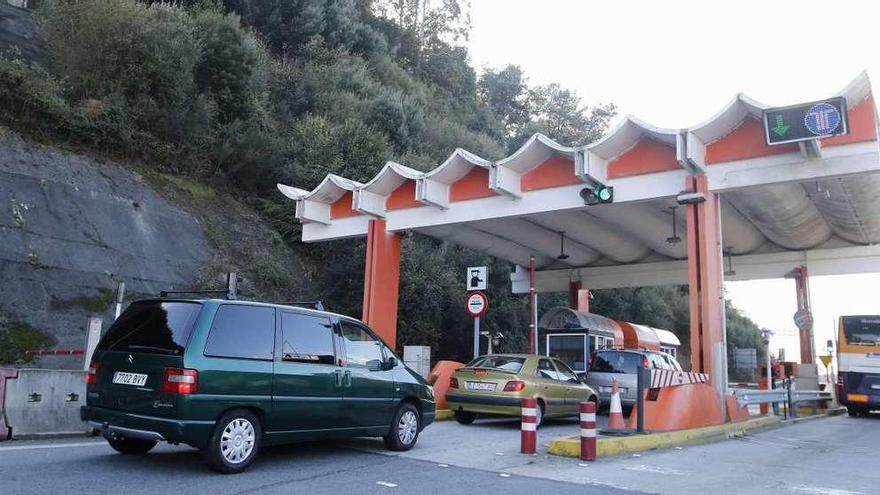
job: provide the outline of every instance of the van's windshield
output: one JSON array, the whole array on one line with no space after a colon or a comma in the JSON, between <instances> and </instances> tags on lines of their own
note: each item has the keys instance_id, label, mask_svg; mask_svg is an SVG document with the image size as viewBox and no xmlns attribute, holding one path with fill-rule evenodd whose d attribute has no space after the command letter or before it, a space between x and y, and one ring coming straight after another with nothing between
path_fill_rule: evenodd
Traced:
<instances>
[{"instance_id":1,"label":"van's windshield","mask_svg":"<svg viewBox=\"0 0 880 495\"><path fill-rule=\"evenodd\" d=\"M178 355L183 353L195 320L201 308L201 303L189 302L144 301L132 303L112 325L97 347L98 351L114 350L131 352Z\"/></svg>"}]
</instances>

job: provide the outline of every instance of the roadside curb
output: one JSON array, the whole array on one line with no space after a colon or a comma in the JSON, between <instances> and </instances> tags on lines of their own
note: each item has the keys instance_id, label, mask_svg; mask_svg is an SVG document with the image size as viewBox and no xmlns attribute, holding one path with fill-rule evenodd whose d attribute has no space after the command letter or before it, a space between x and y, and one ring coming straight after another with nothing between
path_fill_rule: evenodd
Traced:
<instances>
[{"instance_id":1,"label":"roadside curb","mask_svg":"<svg viewBox=\"0 0 880 495\"><path fill-rule=\"evenodd\" d=\"M630 452L635 452L669 447L702 443L742 436L749 431L768 428L784 424L780 417L763 417L747 421L693 429L621 437L599 438L597 442L597 457L608 457ZM578 458L580 454L580 439L576 436L568 436L552 439L549 444L548 452L555 455Z\"/></svg>"},{"instance_id":2,"label":"roadside curb","mask_svg":"<svg viewBox=\"0 0 880 495\"><path fill-rule=\"evenodd\" d=\"M454 414L452 410L446 409L440 409L436 410L434 420L437 421L445 421L450 420L454 418Z\"/></svg>"}]
</instances>

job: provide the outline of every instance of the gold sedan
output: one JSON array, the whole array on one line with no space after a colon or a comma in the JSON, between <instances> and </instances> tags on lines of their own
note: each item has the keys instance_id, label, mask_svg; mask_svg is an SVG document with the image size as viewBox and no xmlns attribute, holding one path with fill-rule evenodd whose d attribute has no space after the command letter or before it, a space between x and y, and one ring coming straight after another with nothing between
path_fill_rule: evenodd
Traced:
<instances>
[{"instance_id":1,"label":"gold sedan","mask_svg":"<svg viewBox=\"0 0 880 495\"><path fill-rule=\"evenodd\" d=\"M544 417L576 416L579 412L579 403L583 401L597 402L597 394L592 388L579 380L574 372L563 362L555 358L544 356L520 354L480 356L466 366L455 371L451 377L446 399L458 422L462 424L471 424L479 415L496 416L521 416L521 398L535 397L538 403L537 424L540 425Z\"/></svg>"}]
</instances>

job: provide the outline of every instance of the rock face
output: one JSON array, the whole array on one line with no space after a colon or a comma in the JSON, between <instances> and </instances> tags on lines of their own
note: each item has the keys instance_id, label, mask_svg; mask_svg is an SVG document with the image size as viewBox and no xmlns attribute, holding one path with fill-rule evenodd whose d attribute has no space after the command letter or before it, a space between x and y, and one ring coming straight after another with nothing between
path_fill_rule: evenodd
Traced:
<instances>
[{"instance_id":1,"label":"rock face","mask_svg":"<svg viewBox=\"0 0 880 495\"><path fill-rule=\"evenodd\" d=\"M19 6L12 5L6 0L0 0L0 56L16 55L28 62L34 62L43 63L45 58L45 43L40 34L31 12ZM21 5L21 0L16 0L10 3Z\"/></svg>"},{"instance_id":2,"label":"rock face","mask_svg":"<svg viewBox=\"0 0 880 495\"><path fill-rule=\"evenodd\" d=\"M0 295L0 319L22 322L49 335L55 342L54 349L83 349L87 317L91 314L103 316L106 322L112 321L112 293L118 281L125 281L128 296L156 295L162 289L190 287L212 252L201 221L158 195L142 177L124 168L26 141L16 134L0 129ZM47 359L39 365L53 367L77 367L82 358Z\"/></svg>"}]
</instances>

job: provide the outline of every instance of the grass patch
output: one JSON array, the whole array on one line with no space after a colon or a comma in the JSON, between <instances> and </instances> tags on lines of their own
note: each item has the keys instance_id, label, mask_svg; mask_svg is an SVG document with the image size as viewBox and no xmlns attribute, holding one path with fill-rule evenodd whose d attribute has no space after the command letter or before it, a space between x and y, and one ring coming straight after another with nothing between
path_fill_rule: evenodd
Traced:
<instances>
[{"instance_id":1,"label":"grass patch","mask_svg":"<svg viewBox=\"0 0 880 495\"><path fill-rule=\"evenodd\" d=\"M114 295L114 291L106 288L100 288L97 296L88 297L82 296L69 299L58 299L53 297L50 303L50 307L55 310L83 309L91 313L101 313L105 312L113 300Z\"/></svg>"},{"instance_id":2,"label":"grass patch","mask_svg":"<svg viewBox=\"0 0 880 495\"><path fill-rule=\"evenodd\" d=\"M36 357L27 353L28 350L35 350L49 348L54 343L51 337L26 323L19 321L6 321L0 318L0 364L11 365L21 365L30 363Z\"/></svg>"}]
</instances>

